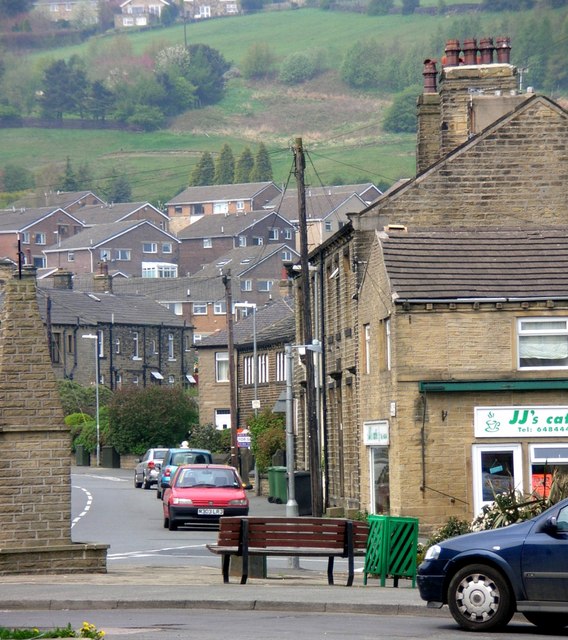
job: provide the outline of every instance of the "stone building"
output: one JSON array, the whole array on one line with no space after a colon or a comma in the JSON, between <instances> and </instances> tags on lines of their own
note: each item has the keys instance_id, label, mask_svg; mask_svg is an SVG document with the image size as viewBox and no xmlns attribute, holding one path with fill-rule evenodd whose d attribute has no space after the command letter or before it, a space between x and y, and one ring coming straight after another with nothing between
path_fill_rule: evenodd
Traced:
<instances>
[{"instance_id":1,"label":"stone building","mask_svg":"<svg viewBox=\"0 0 568 640\"><path fill-rule=\"evenodd\" d=\"M439 74L433 61L426 62L424 94L418 100L417 177L398 185L361 212L349 214L351 222L309 255L313 268L313 300L322 311L315 315L315 333L323 342L320 416L325 474L325 506L418 516L425 529L440 524L450 516L471 517L485 501L484 474L507 475L510 469L515 488L529 490L542 474L542 455L535 442L517 437L514 442L487 440L481 432L482 408L488 406L502 423L508 406L561 414L565 365L522 367L517 355L532 317L537 334L557 316L560 336L566 289L549 254L562 256L562 230L556 250L538 238L565 223L568 206L565 178L568 166L568 113L552 100L536 94L519 94L517 69L509 63L509 39L498 40L496 48L486 40L463 42L463 56L455 56L456 41L448 42L445 63ZM457 293L449 285L458 277L440 253L440 247L460 246L458 234L467 231L462 260L471 267L470 281ZM509 250L501 270L492 274L503 286L499 289L475 285L496 257L484 254L476 238L485 238L493 247L500 242ZM410 238L420 231L447 230L443 242L434 235L423 241L424 252L410 253L403 243L390 255L394 235ZM414 273L424 274L415 298L404 300L398 285ZM550 453L558 461L563 458L561 434ZM437 269L426 276L421 269L436 259ZM524 273L520 266L525 256L533 255ZM533 254L533 241L546 253ZM423 305L424 313L414 314L415 304ZM506 277L512 268L518 283ZM492 467L491 452L498 462Z\"/></svg>"},{"instance_id":2,"label":"stone building","mask_svg":"<svg viewBox=\"0 0 568 640\"><path fill-rule=\"evenodd\" d=\"M9 265L1 268L2 290L2 307L0 317L0 455L5 471L0 482L0 510L2 514L2 526L0 530L0 574L19 573L106 572L106 553L108 545L71 543L71 488L70 461L71 439L69 428L65 425L55 378L50 361L47 336L38 311L34 267L24 267L20 273Z\"/></svg>"},{"instance_id":3,"label":"stone building","mask_svg":"<svg viewBox=\"0 0 568 640\"><path fill-rule=\"evenodd\" d=\"M81 336L89 334L97 335L99 382L114 390L125 385L148 386L152 384L188 386L195 383L194 377L195 357L193 345L193 327L160 304L143 295L113 294L112 279L107 273L95 276L93 289L89 291L76 291L72 289L72 278L69 272L58 272L55 276L54 288L38 290L39 308L45 322L50 340L51 358L56 376L61 379L71 379L83 385L93 384L95 372L94 350L92 340L82 340Z\"/></svg>"}]
</instances>

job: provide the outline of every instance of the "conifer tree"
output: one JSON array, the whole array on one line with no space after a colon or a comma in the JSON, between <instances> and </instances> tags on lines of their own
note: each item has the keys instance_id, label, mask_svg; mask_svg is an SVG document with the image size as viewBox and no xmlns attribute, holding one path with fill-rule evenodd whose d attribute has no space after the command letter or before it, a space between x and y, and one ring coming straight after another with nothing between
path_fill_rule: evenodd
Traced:
<instances>
[{"instance_id":1,"label":"conifer tree","mask_svg":"<svg viewBox=\"0 0 568 640\"><path fill-rule=\"evenodd\" d=\"M189 182L190 186L205 186L214 184L214 180L215 168L213 158L209 152L204 152L191 173Z\"/></svg>"},{"instance_id":2,"label":"conifer tree","mask_svg":"<svg viewBox=\"0 0 568 640\"><path fill-rule=\"evenodd\" d=\"M263 142L260 145L255 157L254 166L251 172L250 181L253 182L260 182L271 181L273 178L272 168L268 152Z\"/></svg>"},{"instance_id":3,"label":"conifer tree","mask_svg":"<svg viewBox=\"0 0 568 640\"><path fill-rule=\"evenodd\" d=\"M223 146L215 164L215 170L214 181L215 185L232 184L234 181L235 165L234 156L231 148L226 142Z\"/></svg>"},{"instance_id":4,"label":"conifer tree","mask_svg":"<svg viewBox=\"0 0 568 640\"><path fill-rule=\"evenodd\" d=\"M72 167L70 157L67 157L65 171L61 179L59 190L66 192L78 191L78 187L76 175Z\"/></svg>"},{"instance_id":5,"label":"conifer tree","mask_svg":"<svg viewBox=\"0 0 568 640\"><path fill-rule=\"evenodd\" d=\"M237 161L235 169L235 175L234 180L237 184L250 182L251 173L254 166L254 157L249 147L246 147L242 152Z\"/></svg>"}]
</instances>

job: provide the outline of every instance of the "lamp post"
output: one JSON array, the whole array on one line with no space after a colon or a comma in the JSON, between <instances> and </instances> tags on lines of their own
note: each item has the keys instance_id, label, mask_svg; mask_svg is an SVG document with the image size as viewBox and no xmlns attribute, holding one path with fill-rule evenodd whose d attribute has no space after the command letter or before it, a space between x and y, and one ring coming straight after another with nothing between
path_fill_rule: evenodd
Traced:
<instances>
[{"instance_id":1,"label":"lamp post","mask_svg":"<svg viewBox=\"0 0 568 640\"><path fill-rule=\"evenodd\" d=\"M95 384L96 406L96 466L100 467L100 431L99 408L99 355L98 334L83 334L82 338L93 340L95 348L94 350L95 358Z\"/></svg>"},{"instance_id":2,"label":"lamp post","mask_svg":"<svg viewBox=\"0 0 568 640\"><path fill-rule=\"evenodd\" d=\"M318 353L321 353L322 349L321 344L318 340L314 339L310 345L285 345L286 379L286 455L288 482L288 500L286 506L286 517L294 517L299 515L298 506L295 495L294 456L293 406L293 349L300 349ZM314 383L308 380L307 385ZM317 470L312 469L311 473L317 472Z\"/></svg>"}]
</instances>

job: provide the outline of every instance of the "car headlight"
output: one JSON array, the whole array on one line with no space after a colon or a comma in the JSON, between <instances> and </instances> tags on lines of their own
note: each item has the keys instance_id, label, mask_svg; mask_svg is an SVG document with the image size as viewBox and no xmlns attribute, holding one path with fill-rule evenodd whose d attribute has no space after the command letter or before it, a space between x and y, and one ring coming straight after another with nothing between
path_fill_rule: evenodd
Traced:
<instances>
[{"instance_id":1,"label":"car headlight","mask_svg":"<svg viewBox=\"0 0 568 640\"><path fill-rule=\"evenodd\" d=\"M193 504L192 500L188 498L184 498L174 497L172 500L172 504L177 505L191 505Z\"/></svg>"},{"instance_id":2,"label":"car headlight","mask_svg":"<svg viewBox=\"0 0 568 640\"><path fill-rule=\"evenodd\" d=\"M245 506L248 504L248 500L246 498L244 499L238 499L230 500L228 504L234 506Z\"/></svg>"},{"instance_id":3,"label":"car headlight","mask_svg":"<svg viewBox=\"0 0 568 640\"><path fill-rule=\"evenodd\" d=\"M435 560L439 558L441 551L441 547L437 544L435 544L428 548L428 549L425 555L425 560Z\"/></svg>"}]
</instances>

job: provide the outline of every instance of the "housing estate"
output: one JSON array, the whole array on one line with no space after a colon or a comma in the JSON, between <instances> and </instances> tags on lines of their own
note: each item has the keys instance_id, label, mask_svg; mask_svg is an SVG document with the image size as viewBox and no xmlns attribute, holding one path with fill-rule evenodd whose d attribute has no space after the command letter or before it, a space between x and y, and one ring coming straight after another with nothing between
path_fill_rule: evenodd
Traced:
<instances>
[{"instance_id":1,"label":"housing estate","mask_svg":"<svg viewBox=\"0 0 568 640\"><path fill-rule=\"evenodd\" d=\"M313 334L322 341L321 378L315 381L321 392L320 416L326 506L418 517L424 530L443 524L450 516L471 519L498 489L545 492L555 467L565 472L568 459L565 392L568 381L566 361L568 283L563 276L568 198L563 179L568 168L568 113L545 96L519 92L518 70L510 63L508 38L447 43L445 65L439 72L434 61L427 60L424 67L424 91L418 101L417 175L359 212L350 214L350 223L311 253L313 306L317 302ZM300 421L298 449L307 446L305 427Z\"/></svg>"},{"instance_id":2,"label":"housing estate","mask_svg":"<svg viewBox=\"0 0 568 640\"><path fill-rule=\"evenodd\" d=\"M216 214L220 215L242 213L260 210L277 196L282 191L272 182L260 182L258 183L247 183L189 187L165 204L170 221L170 230L176 233L204 216Z\"/></svg>"},{"instance_id":3,"label":"housing estate","mask_svg":"<svg viewBox=\"0 0 568 640\"><path fill-rule=\"evenodd\" d=\"M206 265L216 261L224 254L237 247L260 246L278 243L288 243L295 248L295 236L296 230L293 224L275 212L262 210L221 216L206 216L179 231L177 236L180 241L179 260L180 273L196 273Z\"/></svg>"}]
</instances>

